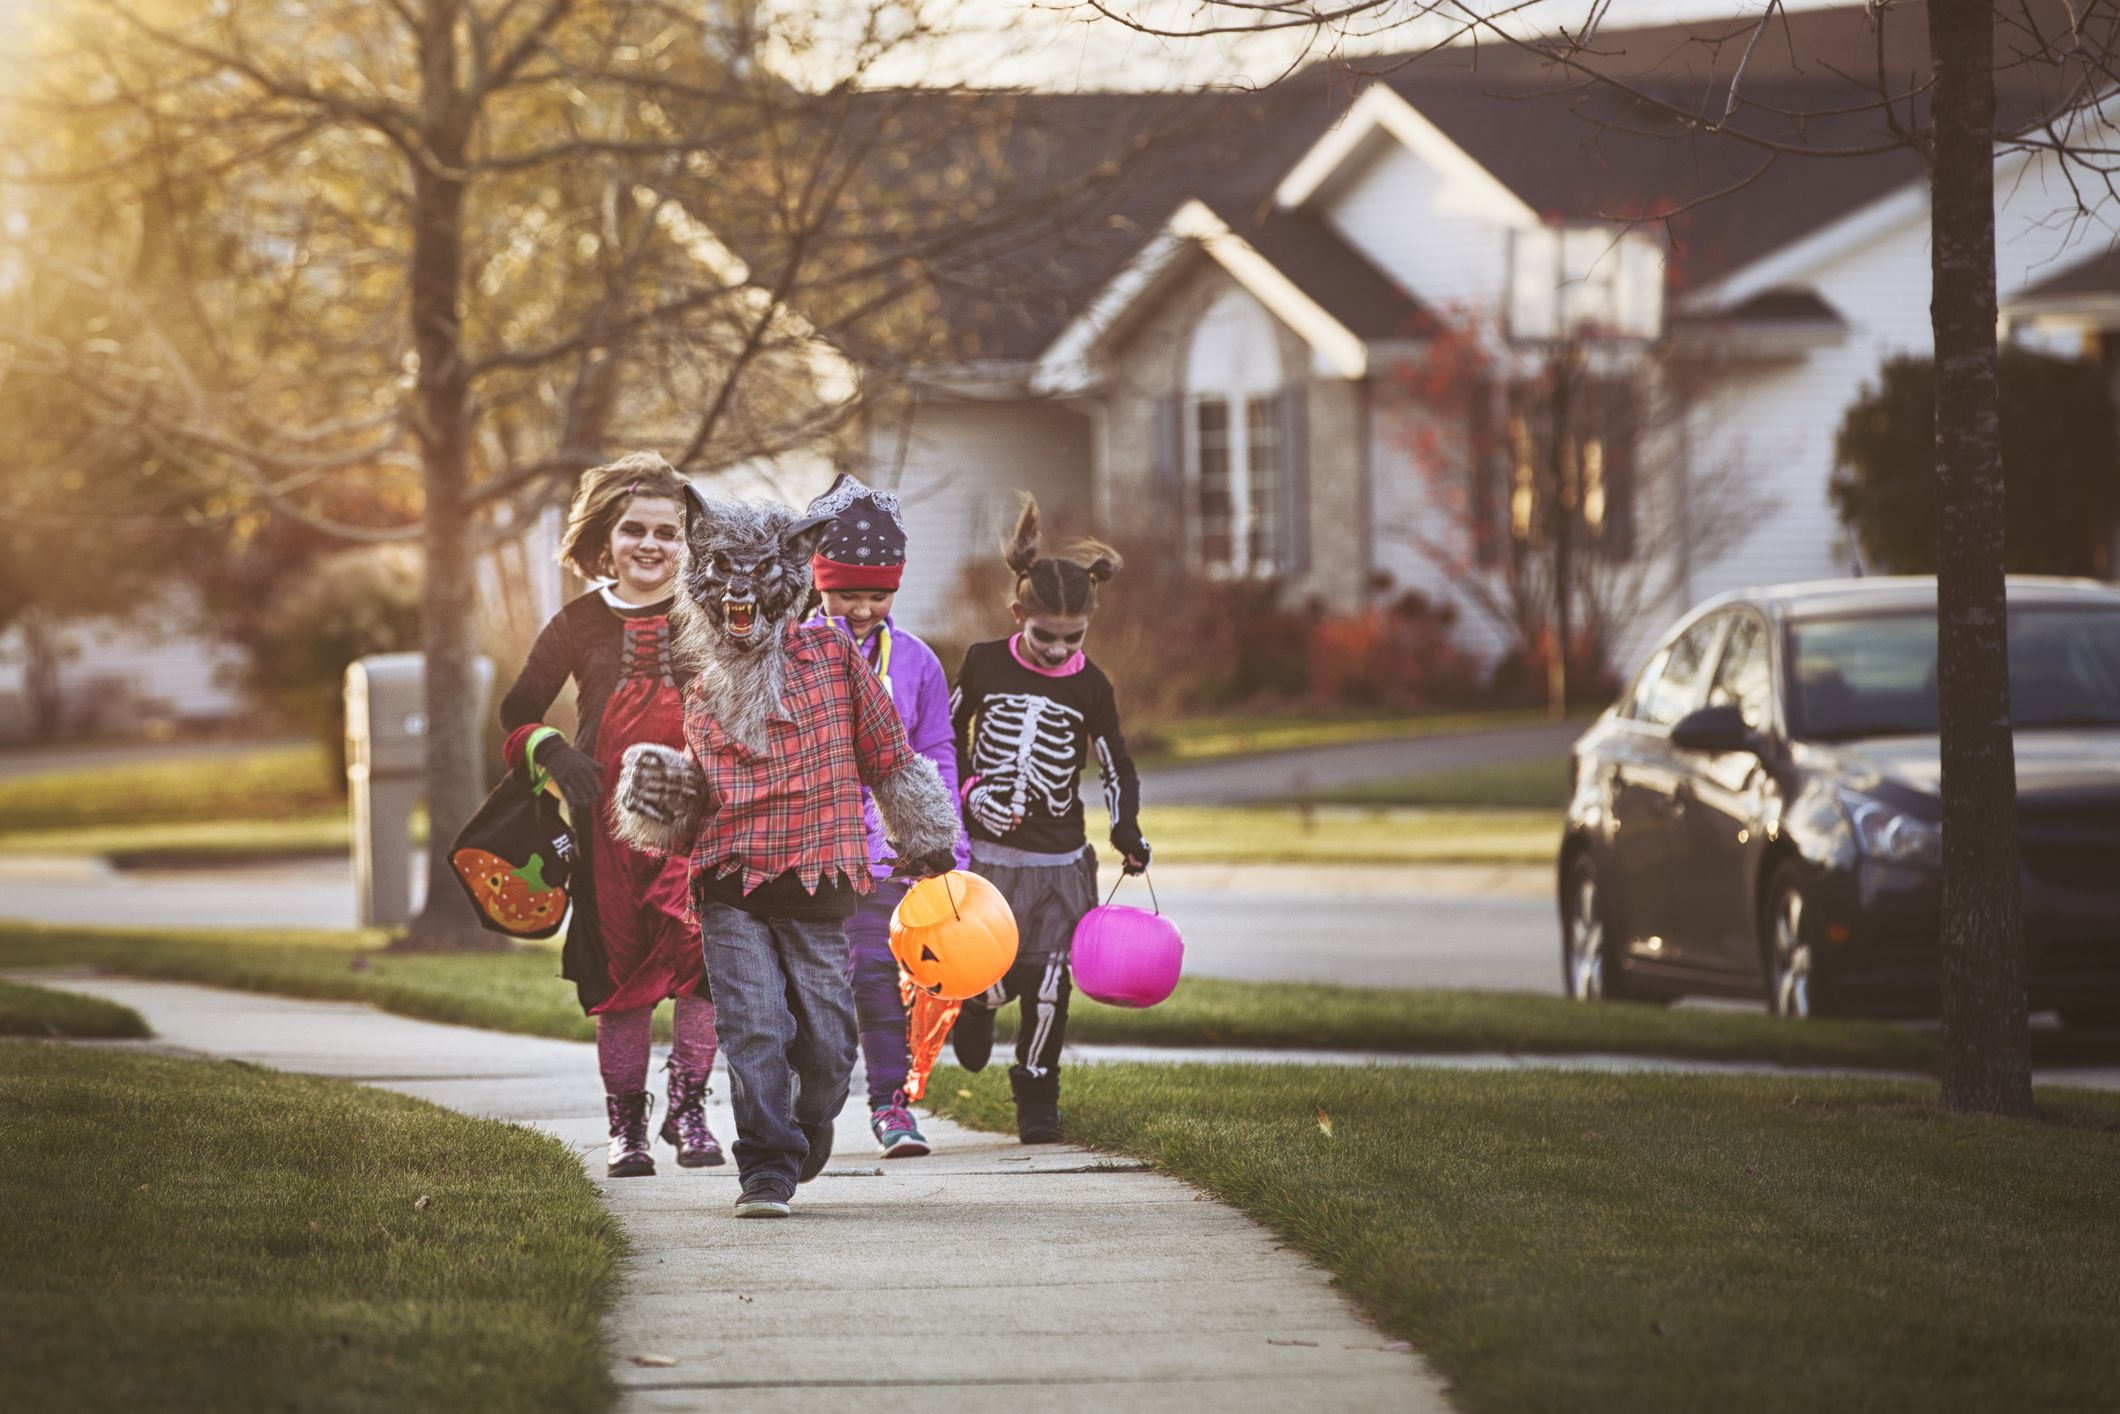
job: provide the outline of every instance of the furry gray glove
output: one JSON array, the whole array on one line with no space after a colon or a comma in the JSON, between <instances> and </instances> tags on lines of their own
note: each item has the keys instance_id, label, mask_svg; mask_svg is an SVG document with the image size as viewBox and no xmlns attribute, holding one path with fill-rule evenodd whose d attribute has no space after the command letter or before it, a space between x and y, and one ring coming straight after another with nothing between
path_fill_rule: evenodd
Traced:
<instances>
[{"instance_id":1,"label":"furry gray glove","mask_svg":"<svg viewBox=\"0 0 2120 1414\"><path fill-rule=\"evenodd\" d=\"M709 806L707 780L697 764L682 752L653 743L639 743L624 752L614 807L614 821L620 838L646 851L677 856L690 851Z\"/></svg>"}]
</instances>

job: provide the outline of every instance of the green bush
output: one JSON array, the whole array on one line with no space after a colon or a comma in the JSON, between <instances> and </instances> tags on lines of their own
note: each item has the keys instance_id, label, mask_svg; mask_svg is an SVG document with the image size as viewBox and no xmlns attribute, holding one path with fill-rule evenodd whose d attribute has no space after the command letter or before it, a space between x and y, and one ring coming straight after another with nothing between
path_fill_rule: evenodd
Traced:
<instances>
[{"instance_id":1,"label":"green bush","mask_svg":"<svg viewBox=\"0 0 2120 1414\"><path fill-rule=\"evenodd\" d=\"M348 665L366 655L415 649L420 643L423 570L420 554L413 546L390 544L353 549L321 560L312 572L293 581L263 613L251 642L250 676L253 689L314 735L330 751L336 780L345 778L343 676Z\"/></svg>"}]
</instances>

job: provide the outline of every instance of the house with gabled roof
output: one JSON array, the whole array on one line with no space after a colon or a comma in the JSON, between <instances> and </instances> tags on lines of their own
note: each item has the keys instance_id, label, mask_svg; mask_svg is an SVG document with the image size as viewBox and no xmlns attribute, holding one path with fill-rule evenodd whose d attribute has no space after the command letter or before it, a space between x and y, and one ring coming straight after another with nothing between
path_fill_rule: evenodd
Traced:
<instances>
[{"instance_id":1,"label":"house with gabled roof","mask_svg":"<svg viewBox=\"0 0 2120 1414\"><path fill-rule=\"evenodd\" d=\"M1570 223L1609 231L1611 299L1662 304L1664 336L1713 350L1716 389L1684 428L1685 467L1734 466L1766 493L1746 526L1710 558L1684 562L1666 602L1643 614L1634 643L1690 601L1739 585L1859 571L1826 498L1838 420L1886 357L1929 347L1927 191L1917 155L1891 146L1856 74L1927 72L1919 7L1894 7L1881 45L1865 8L1791 12L1787 34L1755 52L1724 131L1674 122L1644 95L1721 108L1731 82L1748 19L1600 33L1601 67L1633 91L1590 87L1525 52L1492 46L1315 70L1256 94L1041 96L1016 180L1055 180L1132 142L1133 181L1106 194L1107 205L998 262L985 289L969 278L937 290L947 352L874 390L862 451L869 476L899 487L916 545L899 612L917 626L949 621L966 563L989 558L1020 488L1089 529L1143 536L1213 573L1275 576L1291 595L1345 610L1387 585L1462 601L1464 566L1440 563L1401 528L1425 514L1435 489L1411 450L1401 372L1448 320L1506 307L1524 278L1508 257L1516 234ZM2120 270L2108 219L2084 219L2052 155L2020 149L1998 159L1998 276L2008 334L2099 356L2120 324ZM2014 51L2038 41L1998 25L1998 128L2014 131L2065 104L2069 78ZM1735 130L1864 156L1782 157L1730 135ZM1503 636L1467 611L1466 647L1495 655ZM1634 555L1685 555L1684 547L1612 538ZM1508 494L1475 498L1507 515Z\"/></svg>"}]
</instances>

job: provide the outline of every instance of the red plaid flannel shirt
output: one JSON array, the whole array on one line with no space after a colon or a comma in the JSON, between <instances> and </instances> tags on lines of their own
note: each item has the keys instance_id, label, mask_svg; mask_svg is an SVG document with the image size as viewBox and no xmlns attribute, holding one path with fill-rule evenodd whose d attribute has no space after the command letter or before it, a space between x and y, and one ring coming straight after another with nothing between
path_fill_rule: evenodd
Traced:
<instances>
[{"instance_id":1,"label":"red plaid flannel shirt","mask_svg":"<svg viewBox=\"0 0 2120 1414\"><path fill-rule=\"evenodd\" d=\"M692 870L727 875L742 870L744 893L785 872L796 871L810 893L835 872L866 893L870 880L861 790L909 766L914 756L897 712L877 675L864 664L852 639L828 626L800 626L788 629L783 718L770 722L771 747L761 755L727 736L694 689L686 691L684 731L688 750L701 766L709 785L709 812L691 857Z\"/></svg>"}]
</instances>

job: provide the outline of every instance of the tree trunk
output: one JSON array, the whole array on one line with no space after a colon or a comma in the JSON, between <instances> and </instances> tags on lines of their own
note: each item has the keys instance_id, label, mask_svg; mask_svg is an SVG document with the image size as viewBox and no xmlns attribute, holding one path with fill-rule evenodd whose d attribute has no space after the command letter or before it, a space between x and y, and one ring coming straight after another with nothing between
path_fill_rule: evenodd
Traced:
<instances>
[{"instance_id":1,"label":"tree trunk","mask_svg":"<svg viewBox=\"0 0 2120 1414\"><path fill-rule=\"evenodd\" d=\"M1943 831L1941 974L1944 1105L1952 1110L2023 1116L2032 1112L2012 734L2010 725L2004 563L2004 492L1999 452L1993 147L1992 0L1931 0L1927 10L1933 68L1932 254L1938 496L1938 643Z\"/></svg>"},{"instance_id":2,"label":"tree trunk","mask_svg":"<svg viewBox=\"0 0 2120 1414\"><path fill-rule=\"evenodd\" d=\"M23 631L25 655L25 683L31 739L44 740L57 736L62 725L63 695L60 670L63 651L59 629L43 609L33 607L18 620Z\"/></svg>"},{"instance_id":3,"label":"tree trunk","mask_svg":"<svg viewBox=\"0 0 2120 1414\"><path fill-rule=\"evenodd\" d=\"M470 541L468 380L461 347L460 300L463 252L465 122L456 72L456 5L453 0L430 0L423 37L423 142L430 160L415 163L412 174L413 237L408 302L418 363L416 401L423 476L425 573L423 620L427 730L426 794L429 819L427 899L401 945L422 950L483 949L507 944L481 928L468 902L450 882L449 844L480 803L480 712L473 669L475 580Z\"/></svg>"}]
</instances>

